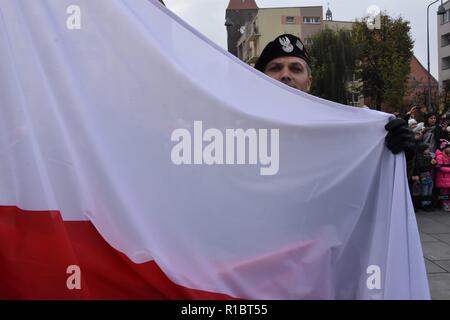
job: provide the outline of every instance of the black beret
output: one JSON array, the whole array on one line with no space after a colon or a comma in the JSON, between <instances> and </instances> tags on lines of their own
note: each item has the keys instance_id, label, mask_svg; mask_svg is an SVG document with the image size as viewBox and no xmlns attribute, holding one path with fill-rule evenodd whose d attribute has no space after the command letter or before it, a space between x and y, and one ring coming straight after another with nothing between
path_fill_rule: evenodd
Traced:
<instances>
[{"instance_id":1,"label":"black beret","mask_svg":"<svg viewBox=\"0 0 450 320\"><path fill-rule=\"evenodd\" d=\"M258 60L256 64L255 63L255 68L264 73L266 67L268 63L274 59L281 57L288 56L292 56L301 58L307 62L305 63L309 63L309 57L305 47L301 39L293 35L289 34L285 34L279 36L265 47Z\"/></svg>"}]
</instances>

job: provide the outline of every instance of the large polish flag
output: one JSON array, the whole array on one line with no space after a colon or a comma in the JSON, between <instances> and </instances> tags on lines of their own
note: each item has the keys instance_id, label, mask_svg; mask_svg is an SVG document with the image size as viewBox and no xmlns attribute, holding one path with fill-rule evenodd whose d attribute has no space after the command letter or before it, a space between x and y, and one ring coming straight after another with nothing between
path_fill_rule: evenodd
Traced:
<instances>
[{"instance_id":1,"label":"large polish flag","mask_svg":"<svg viewBox=\"0 0 450 320\"><path fill-rule=\"evenodd\" d=\"M429 290L417 225L407 186L404 156L391 154L384 145L385 127L391 115L340 105L299 92L258 73L197 33L156 1L138 0L0 0L0 299L119 299L429 299ZM248 134L243 144L227 148L235 137L226 130ZM235 153L244 152L244 158L235 160Z\"/></svg>"}]
</instances>

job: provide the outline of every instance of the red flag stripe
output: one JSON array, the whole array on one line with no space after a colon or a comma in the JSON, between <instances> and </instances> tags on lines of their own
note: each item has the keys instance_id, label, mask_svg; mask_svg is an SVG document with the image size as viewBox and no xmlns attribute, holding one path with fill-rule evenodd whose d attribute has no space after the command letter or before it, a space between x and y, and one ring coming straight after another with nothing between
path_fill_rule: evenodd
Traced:
<instances>
[{"instance_id":1,"label":"red flag stripe","mask_svg":"<svg viewBox=\"0 0 450 320\"><path fill-rule=\"evenodd\" d=\"M156 263L152 261L144 264L135 264L124 255L111 247L101 236L89 221L68 222L63 220L59 212L51 211L27 211L11 206L0 206L0 299L233 299L227 295L190 289L177 285L168 279ZM67 286L67 279L72 275L67 273L67 268L72 265L79 266L81 271L81 289L70 290Z\"/></svg>"}]
</instances>

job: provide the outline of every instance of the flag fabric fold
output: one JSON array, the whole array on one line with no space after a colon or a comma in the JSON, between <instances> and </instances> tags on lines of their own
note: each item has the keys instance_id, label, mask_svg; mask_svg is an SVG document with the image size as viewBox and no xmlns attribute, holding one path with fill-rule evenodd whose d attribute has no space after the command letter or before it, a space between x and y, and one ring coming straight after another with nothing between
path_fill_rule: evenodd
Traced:
<instances>
[{"instance_id":1,"label":"flag fabric fold","mask_svg":"<svg viewBox=\"0 0 450 320\"><path fill-rule=\"evenodd\" d=\"M0 146L0 298L59 298L92 299L112 298L173 299L430 299L418 229L407 186L404 155L392 155L384 146L385 125L392 115L340 105L299 92L264 76L217 47L160 5L158 1L136 0L0 0ZM81 272L81 288L69 289L67 268L75 264Z\"/></svg>"}]
</instances>

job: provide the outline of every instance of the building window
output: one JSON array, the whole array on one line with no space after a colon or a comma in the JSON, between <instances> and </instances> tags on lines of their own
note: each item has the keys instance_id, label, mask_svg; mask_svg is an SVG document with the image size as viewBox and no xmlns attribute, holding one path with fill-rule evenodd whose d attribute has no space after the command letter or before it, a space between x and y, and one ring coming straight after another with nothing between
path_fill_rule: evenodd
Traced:
<instances>
[{"instance_id":1,"label":"building window","mask_svg":"<svg viewBox=\"0 0 450 320\"><path fill-rule=\"evenodd\" d=\"M259 30L257 25L256 22L257 21L253 22L253 31L255 34L259 34Z\"/></svg>"},{"instance_id":2,"label":"building window","mask_svg":"<svg viewBox=\"0 0 450 320\"><path fill-rule=\"evenodd\" d=\"M293 16L286 16L285 23L288 24L295 24L295 17Z\"/></svg>"},{"instance_id":3,"label":"building window","mask_svg":"<svg viewBox=\"0 0 450 320\"><path fill-rule=\"evenodd\" d=\"M450 57L446 57L442 59L442 70L445 70L450 69Z\"/></svg>"},{"instance_id":4,"label":"building window","mask_svg":"<svg viewBox=\"0 0 450 320\"><path fill-rule=\"evenodd\" d=\"M350 99L349 104L353 106L358 106L359 104L359 94L354 92L351 92L349 96Z\"/></svg>"},{"instance_id":5,"label":"building window","mask_svg":"<svg viewBox=\"0 0 450 320\"><path fill-rule=\"evenodd\" d=\"M320 17L304 17L304 23L307 24L320 24Z\"/></svg>"},{"instance_id":6,"label":"building window","mask_svg":"<svg viewBox=\"0 0 450 320\"><path fill-rule=\"evenodd\" d=\"M450 33L448 33L446 34L441 36L441 47L444 47L450 45Z\"/></svg>"},{"instance_id":7,"label":"building window","mask_svg":"<svg viewBox=\"0 0 450 320\"><path fill-rule=\"evenodd\" d=\"M446 12L443 16L442 14L441 23L441 25L444 24L448 23L450 20L450 10L446 10Z\"/></svg>"},{"instance_id":8,"label":"building window","mask_svg":"<svg viewBox=\"0 0 450 320\"><path fill-rule=\"evenodd\" d=\"M450 80L444 80L442 83L442 87L444 91L444 92L450 90Z\"/></svg>"}]
</instances>

